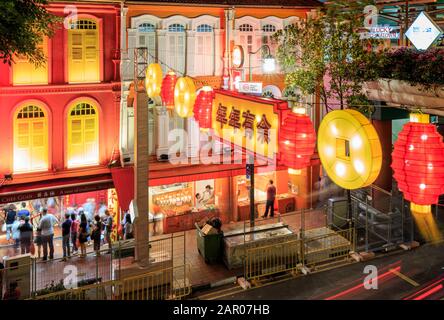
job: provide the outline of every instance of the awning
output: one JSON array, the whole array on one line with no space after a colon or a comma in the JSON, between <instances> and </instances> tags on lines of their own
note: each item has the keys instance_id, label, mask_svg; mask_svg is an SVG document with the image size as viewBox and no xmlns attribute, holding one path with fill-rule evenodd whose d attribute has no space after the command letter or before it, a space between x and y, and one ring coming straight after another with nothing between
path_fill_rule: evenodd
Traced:
<instances>
[{"instance_id":1,"label":"awning","mask_svg":"<svg viewBox=\"0 0 444 320\"><path fill-rule=\"evenodd\" d=\"M117 194L120 207L125 211L129 210L129 206L134 197L134 170L132 166L122 168L111 168L112 179L113 179Z\"/></svg>"},{"instance_id":2,"label":"awning","mask_svg":"<svg viewBox=\"0 0 444 320\"><path fill-rule=\"evenodd\" d=\"M24 201L43 198L67 195L71 194L88 192L102 190L112 188L114 187L113 181L110 174L102 174L100 175L82 177L73 177L36 182L10 185L6 185L0 188L0 204Z\"/></svg>"}]
</instances>

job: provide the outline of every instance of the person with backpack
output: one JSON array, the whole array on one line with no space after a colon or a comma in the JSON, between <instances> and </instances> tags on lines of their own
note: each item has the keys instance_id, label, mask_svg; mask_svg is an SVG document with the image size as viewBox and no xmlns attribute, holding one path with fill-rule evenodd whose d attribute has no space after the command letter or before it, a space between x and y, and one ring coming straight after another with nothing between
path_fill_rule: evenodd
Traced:
<instances>
[{"instance_id":1,"label":"person with backpack","mask_svg":"<svg viewBox=\"0 0 444 320\"><path fill-rule=\"evenodd\" d=\"M91 237L93 241L95 254L96 257L100 256L101 233L102 231L102 223L99 215L96 215L94 218L94 222L92 230Z\"/></svg>"},{"instance_id":2,"label":"person with backpack","mask_svg":"<svg viewBox=\"0 0 444 320\"><path fill-rule=\"evenodd\" d=\"M33 228L31 224L29 222L29 216L25 216L24 219L24 223L20 225L18 229L19 229L20 235L19 237L21 250L21 254L31 253L31 247L33 239Z\"/></svg>"}]
</instances>

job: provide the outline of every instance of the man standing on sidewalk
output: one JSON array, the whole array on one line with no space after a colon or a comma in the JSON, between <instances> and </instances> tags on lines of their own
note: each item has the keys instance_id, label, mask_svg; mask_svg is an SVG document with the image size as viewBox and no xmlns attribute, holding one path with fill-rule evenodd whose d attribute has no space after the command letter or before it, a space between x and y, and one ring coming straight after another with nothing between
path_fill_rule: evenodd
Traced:
<instances>
[{"instance_id":1,"label":"man standing on sidewalk","mask_svg":"<svg viewBox=\"0 0 444 320\"><path fill-rule=\"evenodd\" d=\"M53 226L58 222L54 215L48 213L45 207L42 212L42 216L40 222L39 228L41 228L42 239L43 249L43 261L47 260L48 256L48 245L49 247L49 259L54 259L54 245L53 241L54 235L54 230Z\"/></svg>"},{"instance_id":2,"label":"man standing on sidewalk","mask_svg":"<svg viewBox=\"0 0 444 320\"><path fill-rule=\"evenodd\" d=\"M66 261L67 256L69 258L71 254L70 249L70 244L71 236L70 238L71 232L72 221L70 218L70 214L66 212L65 216L65 220L62 224L62 239L63 257L62 261Z\"/></svg>"},{"instance_id":3,"label":"man standing on sidewalk","mask_svg":"<svg viewBox=\"0 0 444 320\"><path fill-rule=\"evenodd\" d=\"M262 217L266 219L270 210L270 217L274 217L274 203L276 195L276 188L273 184L273 180L269 180L269 184L267 186L267 191L266 189L267 196L266 207L264 215Z\"/></svg>"}]
</instances>

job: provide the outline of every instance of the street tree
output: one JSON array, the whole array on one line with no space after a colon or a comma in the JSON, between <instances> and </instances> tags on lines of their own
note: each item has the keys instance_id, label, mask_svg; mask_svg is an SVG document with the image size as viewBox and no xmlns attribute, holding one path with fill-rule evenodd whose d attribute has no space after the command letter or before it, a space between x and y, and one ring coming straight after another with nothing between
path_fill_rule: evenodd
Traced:
<instances>
[{"instance_id":1,"label":"street tree","mask_svg":"<svg viewBox=\"0 0 444 320\"><path fill-rule=\"evenodd\" d=\"M363 82L375 79L378 74L378 67L381 63L379 56L373 49L379 45L378 40L372 39L364 39L360 33L363 29L365 17L363 11L365 6L372 3L372 1L330 1L321 9L311 12L307 18L289 26L273 35L278 45L277 58L286 77L286 86L297 88L305 95L318 92L327 112L333 108L333 104L339 104L340 109L351 107L357 107L366 113L370 105L362 92Z\"/></svg>"},{"instance_id":2,"label":"street tree","mask_svg":"<svg viewBox=\"0 0 444 320\"><path fill-rule=\"evenodd\" d=\"M46 59L42 50L39 46L43 41L45 37L52 37L61 19L47 11L45 5L49 2L46 0L2 0L0 3L0 59L5 63L10 64L14 62L14 55L23 55L31 62L37 65L41 65Z\"/></svg>"}]
</instances>

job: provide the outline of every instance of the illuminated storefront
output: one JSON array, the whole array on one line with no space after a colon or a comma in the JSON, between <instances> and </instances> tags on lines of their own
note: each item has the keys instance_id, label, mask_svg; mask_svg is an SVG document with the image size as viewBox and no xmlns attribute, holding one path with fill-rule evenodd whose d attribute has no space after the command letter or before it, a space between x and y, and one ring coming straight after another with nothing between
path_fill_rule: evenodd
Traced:
<instances>
[{"instance_id":1,"label":"illuminated storefront","mask_svg":"<svg viewBox=\"0 0 444 320\"><path fill-rule=\"evenodd\" d=\"M77 19L73 19L70 11L66 9L66 3L52 2L46 6L49 11L65 19L52 38L45 38L41 46L47 59L43 66L37 68L24 57L18 56L14 65L0 64L0 118L4 119L0 139L0 177L10 177L0 184L0 206L15 203L18 207L23 200L32 212L35 207L46 206L59 216L70 206L81 206L93 198L97 205L101 202L108 204L108 189L113 188L110 164L118 160L120 98L119 57L116 53L120 47L119 26L120 4L75 3Z\"/></svg>"}]
</instances>

